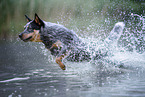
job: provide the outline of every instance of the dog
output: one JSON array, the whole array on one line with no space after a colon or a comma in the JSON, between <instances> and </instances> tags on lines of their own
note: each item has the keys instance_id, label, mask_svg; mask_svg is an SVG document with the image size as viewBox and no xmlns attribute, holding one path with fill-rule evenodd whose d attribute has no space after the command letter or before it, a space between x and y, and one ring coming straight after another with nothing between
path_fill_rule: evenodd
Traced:
<instances>
[{"instance_id":1,"label":"dog","mask_svg":"<svg viewBox=\"0 0 145 97\"><path fill-rule=\"evenodd\" d=\"M19 34L19 38L25 42L31 41L32 42L42 42L45 46L51 53L53 55L56 57L55 60L56 62L63 71L64 69L65 71L66 67L62 61L66 58L67 60L72 61L79 62L85 60L89 61L90 60L92 59L90 52L89 52L85 49L87 48L86 43L83 42L77 35L74 31L70 30L62 25L49 22L43 21L35 12L34 20L31 20L26 14L25 16L28 23L24 26L24 30L23 32ZM100 58L101 54L97 53L99 54L96 54L95 58Z\"/></svg>"}]
</instances>

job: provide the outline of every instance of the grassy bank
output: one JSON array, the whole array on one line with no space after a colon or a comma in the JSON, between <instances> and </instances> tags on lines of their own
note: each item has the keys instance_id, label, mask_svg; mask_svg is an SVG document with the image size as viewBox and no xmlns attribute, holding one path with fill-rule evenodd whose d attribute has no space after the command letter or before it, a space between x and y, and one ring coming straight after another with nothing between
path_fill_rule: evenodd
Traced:
<instances>
[{"instance_id":1,"label":"grassy bank","mask_svg":"<svg viewBox=\"0 0 145 97\"><path fill-rule=\"evenodd\" d=\"M0 13L1 11L0 20L0 38L2 39L16 36L19 32L23 31L23 27L26 23L24 16L26 14L33 19L33 17L34 13L38 13L38 14L43 20L62 24L69 28L74 30L75 31L79 34L84 33L89 35L92 34L101 34L105 32L106 33L111 29L115 22L120 21L125 21L130 18L129 17L130 13L144 14L143 11L145 8L144 3L140 1L134 0L1 0L0 3Z\"/></svg>"}]
</instances>

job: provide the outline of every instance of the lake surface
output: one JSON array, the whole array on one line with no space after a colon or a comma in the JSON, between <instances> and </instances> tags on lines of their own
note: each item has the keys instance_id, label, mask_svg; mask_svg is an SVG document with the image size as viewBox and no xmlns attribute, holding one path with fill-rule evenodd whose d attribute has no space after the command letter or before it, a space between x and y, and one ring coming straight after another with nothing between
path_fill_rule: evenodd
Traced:
<instances>
[{"instance_id":1,"label":"lake surface","mask_svg":"<svg viewBox=\"0 0 145 97\"><path fill-rule=\"evenodd\" d=\"M125 67L121 68L116 67L111 65L106 61L88 62L84 62L76 63L72 62L64 61L67 67L67 71L62 71L59 67L55 62L53 58L48 51L44 48L43 44L37 43L26 43L19 41L1 41L0 44L0 93L1 97L145 97L145 54L139 54L134 52L130 53L126 52L117 52L114 56L110 58L109 56L106 60L121 60Z\"/></svg>"}]
</instances>

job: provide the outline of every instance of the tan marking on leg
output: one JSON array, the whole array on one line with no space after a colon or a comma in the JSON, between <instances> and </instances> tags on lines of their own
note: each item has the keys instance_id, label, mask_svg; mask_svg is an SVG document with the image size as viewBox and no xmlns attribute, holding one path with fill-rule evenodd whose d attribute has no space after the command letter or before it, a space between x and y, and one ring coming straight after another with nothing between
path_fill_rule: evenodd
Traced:
<instances>
[{"instance_id":1,"label":"tan marking on leg","mask_svg":"<svg viewBox=\"0 0 145 97\"><path fill-rule=\"evenodd\" d=\"M62 62L63 57L64 58L63 54L62 56L56 58L55 62L56 60L56 62L62 70L65 70L66 68L64 64Z\"/></svg>"},{"instance_id":2,"label":"tan marking on leg","mask_svg":"<svg viewBox=\"0 0 145 97\"><path fill-rule=\"evenodd\" d=\"M52 49L54 47L58 48L62 47L62 42L58 40L58 41L53 44L50 49Z\"/></svg>"}]
</instances>

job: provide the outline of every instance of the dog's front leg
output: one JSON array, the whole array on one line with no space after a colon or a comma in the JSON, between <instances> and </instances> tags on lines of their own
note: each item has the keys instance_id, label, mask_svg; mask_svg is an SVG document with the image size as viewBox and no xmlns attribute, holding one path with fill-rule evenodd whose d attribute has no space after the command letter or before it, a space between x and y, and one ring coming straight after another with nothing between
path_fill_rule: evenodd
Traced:
<instances>
[{"instance_id":1,"label":"dog's front leg","mask_svg":"<svg viewBox=\"0 0 145 97\"><path fill-rule=\"evenodd\" d=\"M62 70L65 70L66 68L64 64L62 62L63 57L64 59L64 55L62 55L60 56L55 59L56 62Z\"/></svg>"},{"instance_id":2,"label":"dog's front leg","mask_svg":"<svg viewBox=\"0 0 145 97\"><path fill-rule=\"evenodd\" d=\"M56 60L56 62L63 71L64 69L65 71L66 67L62 62L62 61L65 57L69 55L69 51L68 51L66 46L63 46L63 47L60 52L56 58L55 62Z\"/></svg>"},{"instance_id":3,"label":"dog's front leg","mask_svg":"<svg viewBox=\"0 0 145 97\"><path fill-rule=\"evenodd\" d=\"M68 55L69 51L68 52L68 47L62 43L62 42L58 40L58 41L54 43L50 49L50 50L54 48L58 48L57 49L59 53L58 52L57 56L55 60L56 62L62 70L65 70L66 68L64 64L62 62L63 59Z\"/></svg>"}]
</instances>

